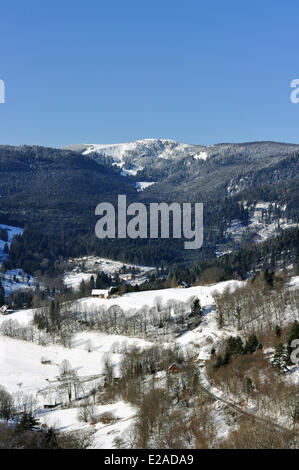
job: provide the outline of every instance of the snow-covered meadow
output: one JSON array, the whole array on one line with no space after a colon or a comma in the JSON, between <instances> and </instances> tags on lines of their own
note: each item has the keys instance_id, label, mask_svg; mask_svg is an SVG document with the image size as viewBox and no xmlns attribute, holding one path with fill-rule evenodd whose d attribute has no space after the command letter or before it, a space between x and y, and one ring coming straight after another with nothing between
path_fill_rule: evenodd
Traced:
<instances>
[{"instance_id":1,"label":"snow-covered meadow","mask_svg":"<svg viewBox=\"0 0 299 470\"><path fill-rule=\"evenodd\" d=\"M88 393L95 385L103 383L103 374L104 361L108 356L113 368L114 377L118 377L120 373L119 366L125 353L134 347L143 350L152 346L152 342L140 338L113 334L109 335L93 331L83 331L73 335L70 347L67 348L57 344L49 344L45 346L27 341L23 341L5 336L0 336L0 382L13 396L30 395L34 398L37 415L42 423L53 424L59 428L65 430L83 429L87 426L78 420L79 405L75 403L70 407L64 409L59 406L53 411L43 409L44 404L58 401L59 391L59 373L62 361L67 360L79 378L83 394ZM91 309L100 304L107 305L119 305L128 315L132 308L136 310L145 305L151 307L158 301L166 304L170 301L175 300L184 302L194 296L198 297L203 307L206 307L208 313L201 328L196 329L181 336L177 341L178 347L183 349L194 346L197 351L201 351L201 358L206 358L211 347L211 335L216 340L217 322L212 310L214 291L222 292L228 285L232 290L243 283L236 281L229 281L212 286L200 286L183 289L178 288L132 293L126 294L121 297L113 299L105 299L86 298L76 302L76 308ZM128 431L134 420L135 411L133 407L125 403L115 403L105 406L97 406L95 411L97 415L109 411L115 416L114 422L109 425L97 422L93 429L94 433L94 447L112 448L115 437L120 437ZM16 321L23 326L30 326L35 311L31 309L18 311L6 316L0 316L0 325L9 320Z\"/></svg>"},{"instance_id":2,"label":"snow-covered meadow","mask_svg":"<svg viewBox=\"0 0 299 470\"><path fill-rule=\"evenodd\" d=\"M224 289L229 288L232 290L243 285L244 281L231 280L208 286L196 286L185 289L183 288L174 288L127 293L119 297L109 299L91 298L90 297L81 299L76 303L76 307L83 311L87 309L92 309L102 305L106 306L108 308L113 305L117 305L125 311L135 311L145 306L152 308L158 301L165 305L170 301L174 300L175 301L186 302L193 297L198 297L203 307L213 304L213 293L217 292L221 293Z\"/></svg>"},{"instance_id":3,"label":"snow-covered meadow","mask_svg":"<svg viewBox=\"0 0 299 470\"><path fill-rule=\"evenodd\" d=\"M120 377L120 364L127 353L134 348L144 351L154 345L155 341L117 334L107 334L97 331L85 330L73 334L69 347L49 343L45 346L27 341L23 341L0 335L0 384L16 397L31 395L35 401L36 414L40 422L49 426L53 425L62 431L85 430L92 431L94 440L92 446L96 448L113 448L117 445L115 439L123 439L127 442L136 418L136 411L135 407L120 399L104 404L95 404L93 412L97 419L92 423L85 423L80 420L80 402L76 400L64 407L59 376L62 361L68 360L80 383L80 393L82 397L87 396L93 388L103 384L105 362L108 357L113 369L114 378ZM209 359L212 347L216 347L231 335L240 335L237 329L232 327L219 329L213 296L216 293L222 293L227 288L232 291L244 285L243 281L230 280L213 285L185 288L176 288L129 293L112 299L84 298L74 302L73 307L74 312L96 311L100 306L108 308L117 305L122 309L125 315L129 316L145 307L154 309L158 305L162 308L180 302L188 304L191 299L198 298L203 309L204 315L200 324L193 329L184 331L179 335L159 344L163 348L176 345L182 353L188 353L189 357L197 356L197 360L204 361ZM20 310L7 316L0 316L0 327L6 320L14 320L23 326L30 326L35 310ZM211 407L213 418L217 424L217 432L220 437L228 434L230 428L225 422L225 417L222 409L218 410L216 401ZM298 287L298 276L290 279L286 287L291 290ZM52 410L44 409L44 404L59 402L60 398L63 405L58 405ZM101 421L101 416L108 412L110 422ZM156 375L156 381L163 381L163 371ZM296 370L291 380L297 380Z\"/></svg>"}]
</instances>

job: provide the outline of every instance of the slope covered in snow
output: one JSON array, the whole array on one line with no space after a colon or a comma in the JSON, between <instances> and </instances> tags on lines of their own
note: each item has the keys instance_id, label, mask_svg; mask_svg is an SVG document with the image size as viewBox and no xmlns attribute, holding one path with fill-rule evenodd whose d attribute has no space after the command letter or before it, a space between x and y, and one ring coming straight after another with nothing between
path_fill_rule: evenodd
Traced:
<instances>
[{"instance_id":1,"label":"slope covered in snow","mask_svg":"<svg viewBox=\"0 0 299 470\"><path fill-rule=\"evenodd\" d=\"M129 437L139 409L118 395L105 401L96 400L93 407L94 419L88 423L79 418L84 400L93 389L103 385L106 358L110 359L116 383L121 374L121 362L135 346L145 352L155 344L165 348L175 344L184 355L196 358L200 368L210 356L212 347L218 348L230 335L242 335L238 328L225 326L219 329L213 296L217 292L223 292L227 287L231 290L244 286L244 282L232 280L208 286L196 286L184 289L177 288L131 293L110 300L86 298L75 303L75 310L81 309L91 312L101 305L111 306L119 305L124 310L124 315L128 318L133 310L145 305L149 308L158 303L165 306L172 301L176 301L179 309L179 301L186 302L192 297L198 297L203 308L203 319L194 329L187 329L179 334L174 334L171 339L161 337L157 342L132 336L124 336L120 334L108 334L88 329L74 332L69 347L64 347L51 341L44 345L5 336L0 336L0 383L19 401L26 396L31 395L36 416L42 423L64 431L86 430L93 433L92 448L115 448L117 444L115 439L121 439L129 446ZM76 381L79 398L68 402L65 386L60 374L59 366L63 360L67 360L76 374ZM0 318L0 326L9 319L29 326L34 314L34 310L23 310ZM163 369L142 382L145 388L155 379L156 387L165 387L166 371ZM215 419L217 418L217 432L221 434L225 428L228 432L228 425L219 424L222 411L215 408ZM294 289L298 284L298 276L290 279L287 288ZM44 409L44 404L58 403L54 410ZM176 410L180 409L180 404L176 403ZM201 368L201 377L205 376Z\"/></svg>"},{"instance_id":2,"label":"slope covered in snow","mask_svg":"<svg viewBox=\"0 0 299 470\"><path fill-rule=\"evenodd\" d=\"M179 288L174 288L127 293L119 297L109 299L91 298L86 298L76 302L76 308L83 311L83 310L96 308L101 305L105 305L107 308L114 305L117 305L125 311L134 311L141 308L145 305L152 308L158 300L164 304L171 300L185 302L189 299L194 296L198 297L202 306L207 306L213 303L213 294L216 292L221 293L227 288L232 290L245 284L243 281L230 280L232 281L226 281L210 286L196 286L185 289Z\"/></svg>"},{"instance_id":3,"label":"slope covered in snow","mask_svg":"<svg viewBox=\"0 0 299 470\"><path fill-rule=\"evenodd\" d=\"M167 139L161 139L149 138L126 143L106 144L85 144L69 146L68 148L80 152L84 155L89 155L94 153L113 158L117 162L122 162L125 158L129 157L134 159L139 158L144 158L148 157L152 158L175 159L186 156L198 156L195 158L207 158L208 155L203 152L206 147L202 146L182 143ZM202 151L202 155L199 154Z\"/></svg>"}]
</instances>

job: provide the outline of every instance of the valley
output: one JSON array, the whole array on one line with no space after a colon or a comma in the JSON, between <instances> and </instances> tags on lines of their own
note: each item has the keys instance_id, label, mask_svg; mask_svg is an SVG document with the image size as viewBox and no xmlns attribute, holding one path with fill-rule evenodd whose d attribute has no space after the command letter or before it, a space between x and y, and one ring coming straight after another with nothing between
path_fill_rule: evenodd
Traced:
<instances>
[{"instance_id":1,"label":"valley","mask_svg":"<svg viewBox=\"0 0 299 470\"><path fill-rule=\"evenodd\" d=\"M0 164L7 177L0 182L2 201L0 216L1 299L0 332L0 425L14 427L27 420L33 439L37 430L47 439L59 439L66 446L113 449L160 448L164 449L279 447L298 447L298 365L291 362L292 340L298 337L299 304L297 172L299 148L293 145L274 143L222 144L207 147L183 144L170 140L147 139L126 144L72 146L65 149L0 147ZM128 202L138 201L149 207L151 202L204 202L204 228L203 247L199 250L184 250L182 241L173 239L96 240L94 210L101 200L116 204L118 194L125 194ZM35 212L26 210L26 204L36 208ZM27 181L28 173L33 180L29 188Z\"/></svg>"}]
</instances>

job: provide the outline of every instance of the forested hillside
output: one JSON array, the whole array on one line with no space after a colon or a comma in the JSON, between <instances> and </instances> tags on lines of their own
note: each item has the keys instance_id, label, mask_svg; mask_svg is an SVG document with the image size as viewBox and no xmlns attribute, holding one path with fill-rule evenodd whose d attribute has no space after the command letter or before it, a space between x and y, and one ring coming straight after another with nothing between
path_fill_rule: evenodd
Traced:
<instances>
[{"instance_id":1,"label":"forested hillside","mask_svg":"<svg viewBox=\"0 0 299 470\"><path fill-rule=\"evenodd\" d=\"M10 249L10 266L19 265L28 273L38 271L50 273L55 270L55 261L61 257L95 254L124 261L152 265L182 265L214 261L218 251L236 253L244 246L247 259L240 268L236 262L226 257L241 275L254 264L249 245L254 245L259 228L252 225L256 203L264 200L267 204L263 216L264 227L274 225L267 233L267 238L279 235L286 228L293 228L299 219L298 188L299 146L268 142L241 144L221 144L208 147L179 144L172 141L161 141L152 139L135 145L110 150L96 147L79 147L61 150L34 146L12 147L0 146L0 193L1 197L0 222L25 228L24 234L15 238ZM104 201L116 203L118 194L127 194L127 203L139 201L148 204L152 202L204 202L204 242L201 250L183 250L183 240L116 240L98 240L93 233L97 218L94 213L97 204ZM228 234L231 226L237 222L244 232L240 241ZM139 180L155 183L143 191L137 191L136 184ZM269 250L268 257L271 261L271 245L265 244L263 249ZM285 225L281 228L282 219Z\"/></svg>"}]
</instances>

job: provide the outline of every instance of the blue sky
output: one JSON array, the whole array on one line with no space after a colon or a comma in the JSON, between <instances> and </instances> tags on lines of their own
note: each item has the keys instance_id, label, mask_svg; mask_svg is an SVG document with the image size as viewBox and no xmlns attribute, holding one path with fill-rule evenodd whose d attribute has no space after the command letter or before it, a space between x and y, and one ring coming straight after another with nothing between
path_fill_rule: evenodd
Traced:
<instances>
[{"instance_id":1,"label":"blue sky","mask_svg":"<svg viewBox=\"0 0 299 470\"><path fill-rule=\"evenodd\" d=\"M225 0L204 1L198 0L140 0L78 1L2 0L0 22L0 78L6 83L6 104L0 104L0 144L37 144L51 146L61 146L73 143L111 143L151 137L168 138L189 143L211 144L219 142L234 142L258 140L275 140L299 143L299 106L290 102L290 81L299 77L298 45L299 41L299 0Z\"/></svg>"}]
</instances>

